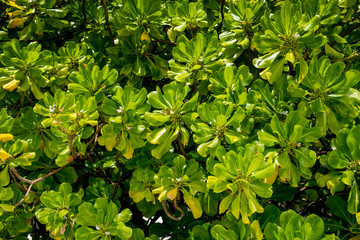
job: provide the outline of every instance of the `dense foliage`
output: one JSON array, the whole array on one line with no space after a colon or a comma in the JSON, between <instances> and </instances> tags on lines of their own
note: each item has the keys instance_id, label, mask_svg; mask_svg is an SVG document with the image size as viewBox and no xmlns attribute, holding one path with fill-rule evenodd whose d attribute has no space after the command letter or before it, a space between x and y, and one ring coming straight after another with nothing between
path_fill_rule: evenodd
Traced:
<instances>
[{"instance_id":1,"label":"dense foliage","mask_svg":"<svg viewBox=\"0 0 360 240\"><path fill-rule=\"evenodd\" d=\"M266 239L275 240L360 239L360 57L360 0L352 0L44 0L0 0L0 239L130 239L134 240L149 239Z\"/></svg>"}]
</instances>

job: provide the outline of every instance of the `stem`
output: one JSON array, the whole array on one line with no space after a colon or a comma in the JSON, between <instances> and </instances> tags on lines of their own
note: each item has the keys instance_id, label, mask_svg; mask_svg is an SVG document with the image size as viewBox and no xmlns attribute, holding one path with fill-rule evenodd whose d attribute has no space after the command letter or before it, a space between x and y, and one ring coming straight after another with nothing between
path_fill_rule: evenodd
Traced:
<instances>
[{"instance_id":1,"label":"stem","mask_svg":"<svg viewBox=\"0 0 360 240\"><path fill-rule=\"evenodd\" d=\"M169 43L167 44L177 45L177 43L175 42L163 40L153 40L152 42Z\"/></svg>"},{"instance_id":2,"label":"stem","mask_svg":"<svg viewBox=\"0 0 360 240\"><path fill-rule=\"evenodd\" d=\"M104 8L105 16L105 20L107 28L108 31L110 36L111 41L113 48L115 45L114 38L112 34L111 28L109 22L108 8L107 5L106 0L102 0L102 4Z\"/></svg>"},{"instance_id":3,"label":"stem","mask_svg":"<svg viewBox=\"0 0 360 240\"><path fill-rule=\"evenodd\" d=\"M360 22L356 24L347 29L344 33L340 34L341 37L344 37L352 32L356 29L360 27Z\"/></svg>"},{"instance_id":4,"label":"stem","mask_svg":"<svg viewBox=\"0 0 360 240\"><path fill-rule=\"evenodd\" d=\"M113 194L111 200L114 200L119 186L120 184L121 179L123 172L123 165L122 165L118 180L114 188Z\"/></svg>"},{"instance_id":5,"label":"stem","mask_svg":"<svg viewBox=\"0 0 360 240\"><path fill-rule=\"evenodd\" d=\"M289 71L290 69L289 73L290 71L290 76L291 74L294 78L296 76L296 72L293 65L290 61L288 61Z\"/></svg>"},{"instance_id":6,"label":"stem","mask_svg":"<svg viewBox=\"0 0 360 240\"><path fill-rule=\"evenodd\" d=\"M197 72L196 70L193 74L193 80L194 78L193 83L193 89L195 95L197 92L197 80L196 75L197 77Z\"/></svg>"},{"instance_id":7,"label":"stem","mask_svg":"<svg viewBox=\"0 0 360 240\"><path fill-rule=\"evenodd\" d=\"M60 171L66 167L68 166L68 164L74 160L72 159L71 155L68 159L68 161L71 160L69 163L49 173L37 179L33 180L31 180L21 177L18 172L17 172L15 168L11 167L10 168L10 169L18 179L25 182L30 184L31 185L35 184Z\"/></svg>"},{"instance_id":8,"label":"stem","mask_svg":"<svg viewBox=\"0 0 360 240\"><path fill-rule=\"evenodd\" d=\"M120 162L118 160L120 156L121 152L120 150L119 150L116 155L115 159L116 163L120 164Z\"/></svg>"},{"instance_id":9,"label":"stem","mask_svg":"<svg viewBox=\"0 0 360 240\"><path fill-rule=\"evenodd\" d=\"M12 167L10 167L10 169L15 176L22 181L23 181L30 184L25 195L24 196L18 203L14 204L15 207L19 206L22 202L23 203L28 196L30 192L33 185L60 171L66 167L73 159L71 155L68 159L68 164L65 165L43 176L37 179L33 180L29 180L20 176L16 169Z\"/></svg>"},{"instance_id":10,"label":"stem","mask_svg":"<svg viewBox=\"0 0 360 240\"><path fill-rule=\"evenodd\" d=\"M307 48L306 51L303 56L303 59L306 60L306 58L310 50L311 49Z\"/></svg>"},{"instance_id":11,"label":"stem","mask_svg":"<svg viewBox=\"0 0 360 240\"><path fill-rule=\"evenodd\" d=\"M177 139L179 147L180 150L182 155L188 160L189 160L189 158L184 148L184 146L181 141L181 135L179 132Z\"/></svg>"},{"instance_id":12,"label":"stem","mask_svg":"<svg viewBox=\"0 0 360 240\"><path fill-rule=\"evenodd\" d=\"M72 158L76 158L77 156L77 155L74 149L73 150L73 145L72 147L73 143L74 135L69 135L68 138L68 142L69 140L68 144L70 151L72 155L71 156Z\"/></svg>"},{"instance_id":13,"label":"stem","mask_svg":"<svg viewBox=\"0 0 360 240\"><path fill-rule=\"evenodd\" d=\"M222 0L221 3L220 9L221 17L221 21L219 25L216 30L217 30L218 34L220 32L223 26L224 16L224 10L225 0Z\"/></svg>"},{"instance_id":14,"label":"stem","mask_svg":"<svg viewBox=\"0 0 360 240\"><path fill-rule=\"evenodd\" d=\"M249 69L250 73L253 73L253 69L252 60L251 50L249 46L248 48L248 53L249 65Z\"/></svg>"},{"instance_id":15,"label":"stem","mask_svg":"<svg viewBox=\"0 0 360 240\"><path fill-rule=\"evenodd\" d=\"M94 143L90 151L91 152L93 151L95 146L97 142L98 135L100 131L105 124L106 123L102 124L99 128L99 125L96 126L96 130L95 133L86 145L86 148L88 148L90 144L94 141Z\"/></svg>"},{"instance_id":16,"label":"stem","mask_svg":"<svg viewBox=\"0 0 360 240\"><path fill-rule=\"evenodd\" d=\"M193 28L191 26L190 31L190 33L193 39L194 37Z\"/></svg>"},{"instance_id":17,"label":"stem","mask_svg":"<svg viewBox=\"0 0 360 240\"><path fill-rule=\"evenodd\" d=\"M119 134L115 144L114 147L115 147L119 144L121 135L121 131L120 134Z\"/></svg>"},{"instance_id":18,"label":"stem","mask_svg":"<svg viewBox=\"0 0 360 240\"><path fill-rule=\"evenodd\" d=\"M84 29L86 26L86 22L87 20L86 15L85 0L82 0L82 9L83 19L83 23Z\"/></svg>"},{"instance_id":19,"label":"stem","mask_svg":"<svg viewBox=\"0 0 360 240\"><path fill-rule=\"evenodd\" d=\"M360 22L356 24L347 29L346 31L339 35L342 37L345 37L346 36L355 30L360 27ZM329 46L333 47L337 42L335 40L333 41L329 44ZM318 59L319 58L325 54L325 50L324 50L318 55Z\"/></svg>"},{"instance_id":20,"label":"stem","mask_svg":"<svg viewBox=\"0 0 360 240\"><path fill-rule=\"evenodd\" d=\"M350 60L359 56L360 54L359 52L355 52L355 53L347 57L341 59L331 60L334 61L346 61Z\"/></svg>"},{"instance_id":21,"label":"stem","mask_svg":"<svg viewBox=\"0 0 360 240\"><path fill-rule=\"evenodd\" d=\"M176 198L174 201L174 205L175 209L176 209L181 212L181 215L178 217L173 216L168 210L167 208L166 201L162 201L161 204L163 208L163 209L168 217L171 219L175 221L179 221L183 218L185 214L183 210L179 207L178 207Z\"/></svg>"},{"instance_id":22,"label":"stem","mask_svg":"<svg viewBox=\"0 0 360 240\"><path fill-rule=\"evenodd\" d=\"M14 181L19 187L21 190L25 191L28 189L26 189L17 181L15 176L13 172L11 171L9 171L11 176Z\"/></svg>"},{"instance_id":23,"label":"stem","mask_svg":"<svg viewBox=\"0 0 360 240\"><path fill-rule=\"evenodd\" d=\"M18 206L25 201L25 200L28 196L33 185L34 184L30 184L30 186L29 186L27 191L24 196L18 203L14 204L14 207L17 207Z\"/></svg>"},{"instance_id":24,"label":"stem","mask_svg":"<svg viewBox=\"0 0 360 240\"><path fill-rule=\"evenodd\" d=\"M34 106L34 103L30 97L27 91L24 92L27 98L31 105L32 106Z\"/></svg>"},{"instance_id":25,"label":"stem","mask_svg":"<svg viewBox=\"0 0 360 240\"><path fill-rule=\"evenodd\" d=\"M159 55L169 48L170 44L169 42L162 50L159 50L161 51L156 54Z\"/></svg>"}]
</instances>

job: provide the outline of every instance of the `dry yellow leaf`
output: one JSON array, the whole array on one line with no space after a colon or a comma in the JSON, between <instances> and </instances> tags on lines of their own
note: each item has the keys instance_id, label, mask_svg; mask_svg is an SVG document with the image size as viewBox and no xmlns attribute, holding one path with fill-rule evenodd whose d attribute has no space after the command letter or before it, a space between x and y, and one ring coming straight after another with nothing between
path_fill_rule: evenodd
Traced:
<instances>
[{"instance_id":1,"label":"dry yellow leaf","mask_svg":"<svg viewBox=\"0 0 360 240\"><path fill-rule=\"evenodd\" d=\"M14 28L20 26L26 21L27 17L22 17L24 18L14 18L9 21L9 28Z\"/></svg>"},{"instance_id":2,"label":"dry yellow leaf","mask_svg":"<svg viewBox=\"0 0 360 240\"><path fill-rule=\"evenodd\" d=\"M15 10L17 11L7 13L7 14L10 18L11 19L21 14L22 12L23 11Z\"/></svg>"},{"instance_id":3,"label":"dry yellow leaf","mask_svg":"<svg viewBox=\"0 0 360 240\"><path fill-rule=\"evenodd\" d=\"M148 42L150 42L150 38L148 32L145 30L144 30L141 36L141 41L146 40Z\"/></svg>"},{"instance_id":4,"label":"dry yellow leaf","mask_svg":"<svg viewBox=\"0 0 360 240\"><path fill-rule=\"evenodd\" d=\"M173 190L167 192L167 197L172 200L174 200L177 196L178 190L179 189L176 188L172 189Z\"/></svg>"},{"instance_id":5,"label":"dry yellow leaf","mask_svg":"<svg viewBox=\"0 0 360 240\"><path fill-rule=\"evenodd\" d=\"M17 88L20 82L19 80L13 80L8 83L4 85L3 84L3 89L8 91L10 92Z\"/></svg>"},{"instance_id":6,"label":"dry yellow leaf","mask_svg":"<svg viewBox=\"0 0 360 240\"><path fill-rule=\"evenodd\" d=\"M14 139L12 138L14 138L12 134L0 134L0 141L4 143L5 142L12 140Z\"/></svg>"},{"instance_id":7,"label":"dry yellow leaf","mask_svg":"<svg viewBox=\"0 0 360 240\"><path fill-rule=\"evenodd\" d=\"M11 157L11 155L9 154L1 148L0 151L0 160L4 162L7 158Z\"/></svg>"},{"instance_id":8,"label":"dry yellow leaf","mask_svg":"<svg viewBox=\"0 0 360 240\"><path fill-rule=\"evenodd\" d=\"M16 8L23 10L23 8L16 4L14 0L8 0L8 5L9 5Z\"/></svg>"}]
</instances>

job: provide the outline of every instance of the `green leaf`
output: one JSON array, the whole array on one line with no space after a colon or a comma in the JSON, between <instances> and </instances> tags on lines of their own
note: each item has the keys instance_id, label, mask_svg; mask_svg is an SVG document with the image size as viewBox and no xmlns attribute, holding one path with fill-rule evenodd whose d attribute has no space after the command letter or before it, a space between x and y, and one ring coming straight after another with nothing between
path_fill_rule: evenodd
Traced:
<instances>
[{"instance_id":1,"label":"green leaf","mask_svg":"<svg viewBox=\"0 0 360 240\"><path fill-rule=\"evenodd\" d=\"M287 240L284 230L279 226L273 223L268 223L270 224L267 224L264 231L265 237L266 239L271 240Z\"/></svg>"},{"instance_id":2,"label":"green leaf","mask_svg":"<svg viewBox=\"0 0 360 240\"><path fill-rule=\"evenodd\" d=\"M81 205L80 205L78 209L79 213L76 218L76 223L77 223L83 226L95 226L97 225L96 218L96 210L91 203L86 202Z\"/></svg>"},{"instance_id":3,"label":"green leaf","mask_svg":"<svg viewBox=\"0 0 360 240\"><path fill-rule=\"evenodd\" d=\"M274 51L276 52L271 52L265 55L264 55L260 58L255 59L254 58L253 63L256 68L265 68L270 67L270 66L275 60L279 55L280 53L280 51Z\"/></svg>"},{"instance_id":4,"label":"green leaf","mask_svg":"<svg viewBox=\"0 0 360 240\"><path fill-rule=\"evenodd\" d=\"M346 203L341 197L334 195L336 196L330 196L326 201L327 206L329 207L331 212L335 215L341 218L346 221L350 224L353 224L354 220L353 218L348 212L346 208Z\"/></svg>"},{"instance_id":5,"label":"green leaf","mask_svg":"<svg viewBox=\"0 0 360 240\"><path fill-rule=\"evenodd\" d=\"M14 193L11 187L7 187L7 188L0 187L0 201L4 201L11 200L13 198L14 194Z\"/></svg>"},{"instance_id":6,"label":"green leaf","mask_svg":"<svg viewBox=\"0 0 360 240\"><path fill-rule=\"evenodd\" d=\"M194 239L195 240L205 240L210 239L210 235L208 231L203 226L197 225L194 227L193 227L192 231L191 231L193 235Z\"/></svg>"},{"instance_id":7,"label":"green leaf","mask_svg":"<svg viewBox=\"0 0 360 240\"><path fill-rule=\"evenodd\" d=\"M196 219L201 217L202 213L202 209L200 201L192 195L187 191L184 189L182 189L183 195L184 193L184 198L185 202L189 207L192 213L194 218Z\"/></svg>"},{"instance_id":8,"label":"green leaf","mask_svg":"<svg viewBox=\"0 0 360 240\"><path fill-rule=\"evenodd\" d=\"M353 214L357 214L359 211L360 193L358 186L356 182L355 180L352 186L350 191L347 205L347 209L349 213Z\"/></svg>"},{"instance_id":9,"label":"green leaf","mask_svg":"<svg viewBox=\"0 0 360 240\"><path fill-rule=\"evenodd\" d=\"M259 220L260 224L264 229L266 227L268 223L276 223L279 219L280 215L280 211L276 206L272 205L267 205L264 209L264 213L259 216Z\"/></svg>"},{"instance_id":10,"label":"green leaf","mask_svg":"<svg viewBox=\"0 0 360 240\"><path fill-rule=\"evenodd\" d=\"M270 198L272 195L271 185L266 183L264 183L260 181L257 181L250 184L251 189L259 196L265 198Z\"/></svg>"},{"instance_id":11,"label":"green leaf","mask_svg":"<svg viewBox=\"0 0 360 240\"><path fill-rule=\"evenodd\" d=\"M76 230L75 234L75 238L77 239L92 240L98 239L101 235L101 233L93 229L86 227L80 227L80 228Z\"/></svg>"},{"instance_id":12,"label":"green leaf","mask_svg":"<svg viewBox=\"0 0 360 240\"><path fill-rule=\"evenodd\" d=\"M268 80L270 84L273 84L281 75L282 74L285 62L284 59L280 59L273 62L271 66L260 73L260 76L265 79Z\"/></svg>"},{"instance_id":13,"label":"green leaf","mask_svg":"<svg viewBox=\"0 0 360 240\"><path fill-rule=\"evenodd\" d=\"M344 54L340 53L331 47L330 45L326 44L325 47L325 51L326 55L327 55L336 59L339 59L344 58Z\"/></svg>"},{"instance_id":14,"label":"green leaf","mask_svg":"<svg viewBox=\"0 0 360 240\"><path fill-rule=\"evenodd\" d=\"M281 139L282 140L287 139L287 133L283 123L281 123L276 115L274 115L274 116L271 120L270 126L275 134L276 132Z\"/></svg>"},{"instance_id":15,"label":"green leaf","mask_svg":"<svg viewBox=\"0 0 360 240\"><path fill-rule=\"evenodd\" d=\"M88 90L83 86L79 84L75 83L70 83L68 86L68 90L72 93L76 95L81 94L88 92Z\"/></svg>"},{"instance_id":16,"label":"green leaf","mask_svg":"<svg viewBox=\"0 0 360 240\"><path fill-rule=\"evenodd\" d=\"M10 212L14 212L15 206L7 204L0 204L0 208L1 208L5 211Z\"/></svg>"},{"instance_id":17,"label":"green leaf","mask_svg":"<svg viewBox=\"0 0 360 240\"><path fill-rule=\"evenodd\" d=\"M170 118L171 116L169 115L165 115L161 113L152 113L146 112L144 116L145 120L153 126L160 126L167 122Z\"/></svg>"},{"instance_id":18,"label":"green leaf","mask_svg":"<svg viewBox=\"0 0 360 240\"><path fill-rule=\"evenodd\" d=\"M217 224L211 228L211 234L214 239L221 240L229 240L236 239L236 235L232 232L231 232L225 228L221 225Z\"/></svg>"},{"instance_id":19,"label":"green leaf","mask_svg":"<svg viewBox=\"0 0 360 240\"><path fill-rule=\"evenodd\" d=\"M308 66L306 62L303 58L301 54L298 55L300 55L299 59L300 65L299 79L298 83L300 84L301 82L306 76L308 72Z\"/></svg>"},{"instance_id":20,"label":"green leaf","mask_svg":"<svg viewBox=\"0 0 360 240\"><path fill-rule=\"evenodd\" d=\"M310 239L319 239L323 236L325 227L324 228L324 224L321 218L318 216L314 214L310 214L312 215L307 216L304 222L305 238Z\"/></svg>"},{"instance_id":21,"label":"green leaf","mask_svg":"<svg viewBox=\"0 0 360 240\"><path fill-rule=\"evenodd\" d=\"M341 151L337 150L335 150L331 152L330 153L327 161L330 166L336 169L342 169L348 167L351 163L347 158L345 154Z\"/></svg>"},{"instance_id":22,"label":"green leaf","mask_svg":"<svg viewBox=\"0 0 360 240\"><path fill-rule=\"evenodd\" d=\"M274 146L274 145L279 143L278 139L273 135L269 133L264 131L265 130L262 130L257 132L259 140L260 141L266 146L270 146L268 147Z\"/></svg>"},{"instance_id":23,"label":"green leaf","mask_svg":"<svg viewBox=\"0 0 360 240\"><path fill-rule=\"evenodd\" d=\"M114 222L107 228L109 232L111 235L120 237L121 240L126 240L130 238L132 234L132 230L131 228L126 226L123 222Z\"/></svg>"},{"instance_id":24,"label":"green leaf","mask_svg":"<svg viewBox=\"0 0 360 240\"><path fill-rule=\"evenodd\" d=\"M229 207L231 203L232 203L234 198L233 195L229 195L223 199L220 203L219 210L219 214L221 214L225 212Z\"/></svg>"},{"instance_id":25,"label":"green leaf","mask_svg":"<svg viewBox=\"0 0 360 240\"><path fill-rule=\"evenodd\" d=\"M60 180L58 181L72 183L76 181L78 178L78 176L74 168L72 167L67 167L56 173L56 177Z\"/></svg>"},{"instance_id":26,"label":"green leaf","mask_svg":"<svg viewBox=\"0 0 360 240\"><path fill-rule=\"evenodd\" d=\"M221 127L225 125L227 121L227 120L226 116L222 115L218 115L216 121L217 126Z\"/></svg>"},{"instance_id":27,"label":"green leaf","mask_svg":"<svg viewBox=\"0 0 360 240\"><path fill-rule=\"evenodd\" d=\"M126 223L131 220L132 216L132 211L131 213L130 209L127 208L127 209L122 210L121 213L119 213L115 220L118 221L120 221Z\"/></svg>"},{"instance_id":28,"label":"green leaf","mask_svg":"<svg viewBox=\"0 0 360 240\"><path fill-rule=\"evenodd\" d=\"M305 167L311 167L315 164L316 160L316 154L315 152L310 150L302 147L298 149L294 149L295 154L297 159L302 166Z\"/></svg>"}]
</instances>

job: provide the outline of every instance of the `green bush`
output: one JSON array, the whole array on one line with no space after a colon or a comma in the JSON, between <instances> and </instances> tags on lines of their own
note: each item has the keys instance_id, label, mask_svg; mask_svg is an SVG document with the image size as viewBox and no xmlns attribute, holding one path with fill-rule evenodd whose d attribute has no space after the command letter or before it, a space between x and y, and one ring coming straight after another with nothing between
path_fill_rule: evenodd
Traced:
<instances>
[{"instance_id":1,"label":"green bush","mask_svg":"<svg viewBox=\"0 0 360 240\"><path fill-rule=\"evenodd\" d=\"M360 0L58 0L0 0L0 239L132 239L200 239L233 240L240 239L301 240L360 239L360 57Z\"/></svg>"}]
</instances>

